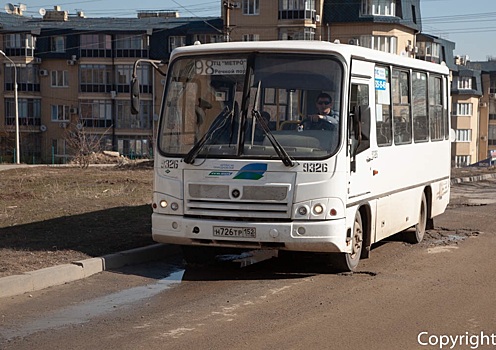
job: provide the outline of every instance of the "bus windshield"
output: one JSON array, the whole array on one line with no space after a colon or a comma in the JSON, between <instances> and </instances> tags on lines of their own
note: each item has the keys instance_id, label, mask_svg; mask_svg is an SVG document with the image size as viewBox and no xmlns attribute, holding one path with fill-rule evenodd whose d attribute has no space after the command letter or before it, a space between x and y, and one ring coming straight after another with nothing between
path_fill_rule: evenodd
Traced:
<instances>
[{"instance_id":1,"label":"bus windshield","mask_svg":"<svg viewBox=\"0 0 496 350\"><path fill-rule=\"evenodd\" d=\"M236 53L182 57L172 62L169 71L163 112L158 139L158 146L161 153L170 156L185 156L191 163L197 157L224 158L245 157L269 159L281 158L281 152L293 159L323 159L336 153L340 141L342 117L339 112L342 98L343 67L339 60L334 56L261 53Z\"/></svg>"}]
</instances>

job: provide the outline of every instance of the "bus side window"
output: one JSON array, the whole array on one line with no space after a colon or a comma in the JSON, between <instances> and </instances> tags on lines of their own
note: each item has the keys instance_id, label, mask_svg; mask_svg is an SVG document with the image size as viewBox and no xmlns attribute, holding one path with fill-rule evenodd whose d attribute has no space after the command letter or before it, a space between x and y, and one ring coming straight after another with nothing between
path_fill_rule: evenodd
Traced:
<instances>
[{"instance_id":1,"label":"bus side window","mask_svg":"<svg viewBox=\"0 0 496 350\"><path fill-rule=\"evenodd\" d=\"M390 69L386 67L376 66L375 69L375 91L376 103L375 108L376 128L377 142L378 146L388 146L392 144L392 126L391 111L390 88Z\"/></svg>"},{"instance_id":2,"label":"bus side window","mask_svg":"<svg viewBox=\"0 0 496 350\"><path fill-rule=\"evenodd\" d=\"M369 94L369 89L368 85L364 84L353 84L351 88L350 111L351 113L354 110L359 110L361 118L361 141L359 145L357 150L357 154L364 151L370 147L370 117ZM354 107L360 107L358 109Z\"/></svg>"},{"instance_id":3,"label":"bus side window","mask_svg":"<svg viewBox=\"0 0 496 350\"><path fill-rule=\"evenodd\" d=\"M400 70L393 68L392 73L392 80L393 114L393 125L394 127L393 132L395 144L402 144L411 143L412 137L411 123L410 100L409 72Z\"/></svg>"}]
</instances>

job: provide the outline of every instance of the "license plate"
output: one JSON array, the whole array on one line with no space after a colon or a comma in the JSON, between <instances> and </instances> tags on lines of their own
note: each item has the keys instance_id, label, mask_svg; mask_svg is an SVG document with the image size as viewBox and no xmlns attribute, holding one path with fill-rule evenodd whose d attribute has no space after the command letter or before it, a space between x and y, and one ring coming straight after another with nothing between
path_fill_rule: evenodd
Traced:
<instances>
[{"instance_id":1,"label":"license plate","mask_svg":"<svg viewBox=\"0 0 496 350\"><path fill-rule=\"evenodd\" d=\"M250 227L242 227L222 226L214 226L213 229L213 235L216 236L227 237L250 238L256 238L256 228Z\"/></svg>"}]
</instances>

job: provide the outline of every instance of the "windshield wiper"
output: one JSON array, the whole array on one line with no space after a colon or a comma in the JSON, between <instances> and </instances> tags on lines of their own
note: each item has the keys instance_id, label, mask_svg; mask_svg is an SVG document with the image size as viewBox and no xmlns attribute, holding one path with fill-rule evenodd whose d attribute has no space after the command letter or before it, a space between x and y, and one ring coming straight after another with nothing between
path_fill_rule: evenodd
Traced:
<instances>
[{"instance_id":1,"label":"windshield wiper","mask_svg":"<svg viewBox=\"0 0 496 350\"><path fill-rule=\"evenodd\" d=\"M184 158L184 162L188 164L192 164L198 155L203 149L207 143L213 136L217 131L222 129L225 125L228 119L232 113L227 105L224 108L214 120L214 121L210 127L207 131L202 137L192 148Z\"/></svg>"},{"instance_id":2,"label":"windshield wiper","mask_svg":"<svg viewBox=\"0 0 496 350\"><path fill-rule=\"evenodd\" d=\"M282 161L285 166L291 167L295 165L294 161L290 157L281 144L280 144L272 133L265 119L261 115L259 111L255 109L258 105L259 93L261 82L259 80L256 92L255 99L252 111L252 116L260 125L264 133L267 137L277 154Z\"/></svg>"}]
</instances>

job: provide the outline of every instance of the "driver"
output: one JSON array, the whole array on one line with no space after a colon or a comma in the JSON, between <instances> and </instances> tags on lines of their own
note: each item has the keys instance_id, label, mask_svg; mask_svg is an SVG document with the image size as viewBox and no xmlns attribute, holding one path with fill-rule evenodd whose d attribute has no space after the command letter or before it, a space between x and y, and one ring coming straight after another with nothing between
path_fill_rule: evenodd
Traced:
<instances>
[{"instance_id":1,"label":"driver","mask_svg":"<svg viewBox=\"0 0 496 350\"><path fill-rule=\"evenodd\" d=\"M313 115L309 115L307 118L302 121L301 125L304 130L331 130L335 129L338 123L338 113L332 110L332 99L330 95L326 93L322 93L317 96L316 102L316 106L318 113Z\"/></svg>"}]
</instances>

